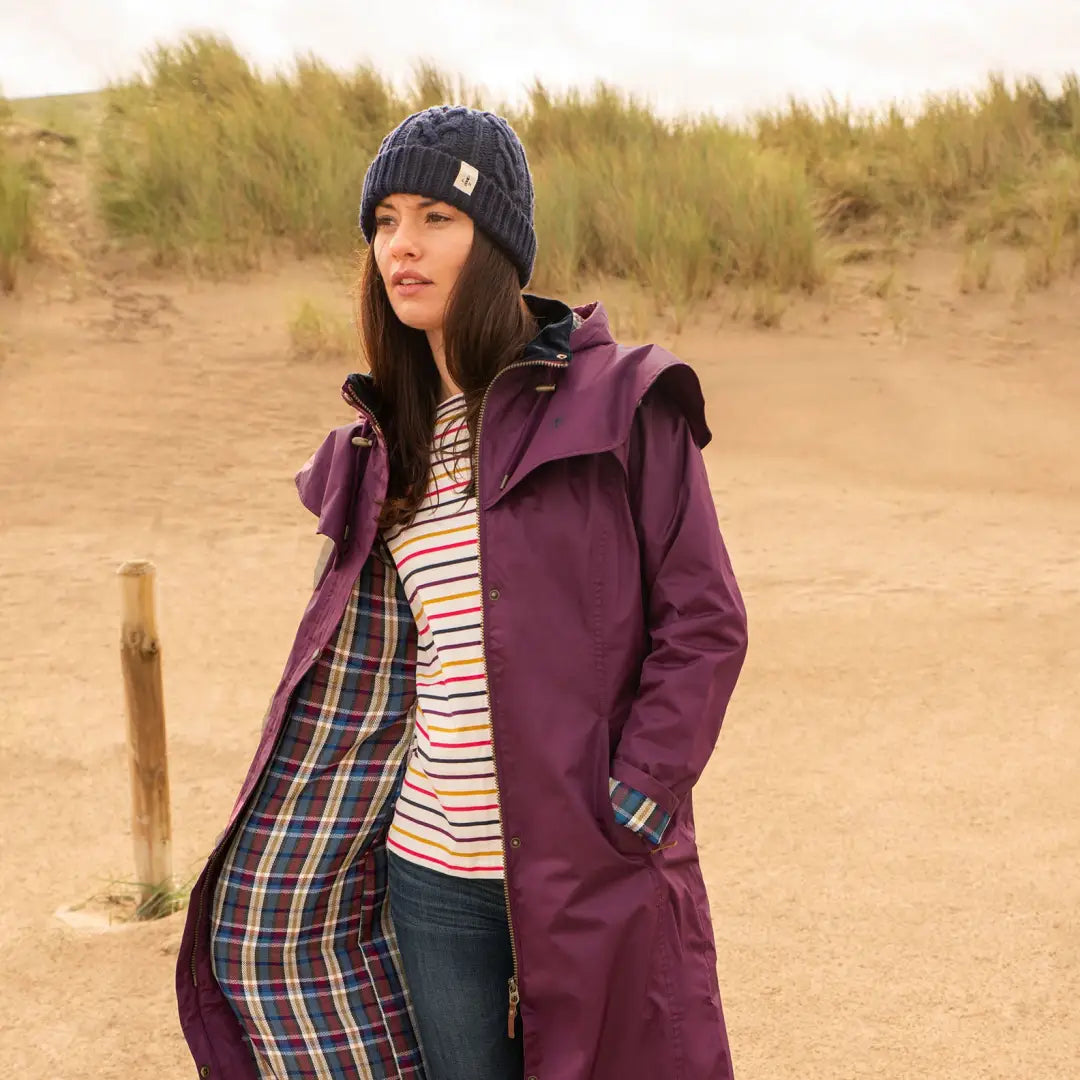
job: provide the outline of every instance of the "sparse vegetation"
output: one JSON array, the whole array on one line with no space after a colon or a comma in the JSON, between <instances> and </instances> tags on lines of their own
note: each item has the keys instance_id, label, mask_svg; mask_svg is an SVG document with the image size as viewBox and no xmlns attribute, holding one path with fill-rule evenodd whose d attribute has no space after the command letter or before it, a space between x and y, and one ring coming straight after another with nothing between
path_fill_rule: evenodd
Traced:
<instances>
[{"instance_id":1,"label":"sparse vegetation","mask_svg":"<svg viewBox=\"0 0 1080 1080\"><path fill-rule=\"evenodd\" d=\"M357 346L355 332L347 319L328 312L311 301L304 298L289 325L289 356L294 361L307 361L345 360L355 358Z\"/></svg>"},{"instance_id":2,"label":"sparse vegetation","mask_svg":"<svg viewBox=\"0 0 1080 1080\"><path fill-rule=\"evenodd\" d=\"M93 911L105 917L109 923L128 923L154 920L167 917L185 907L195 879L191 877L181 883L171 882L152 891L146 899L141 898L148 892L141 883L128 879L109 879L100 891L81 903L73 906L72 911Z\"/></svg>"},{"instance_id":3,"label":"sparse vegetation","mask_svg":"<svg viewBox=\"0 0 1080 1080\"><path fill-rule=\"evenodd\" d=\"M751 315L753 323L760 328L771 329L779 326L787 307L785 299L773 288L768 285L756 285L751 292Z\"/></svg>"},{"instance_id":4,"label":"sparse vegetation","mask_svg":"<svg viewBox=\"0 0 1080 1080\"><path fill-rule=\"evenodd\" d=\"M993 285L994 263L993 249L987 240L979 240L968 244L965 248L959 272L958 282L961 293L970 293L978 291L986 291Z\"/></svg>"},{"instance_id":5,"label":"sparse vegetation","mask_svg":"<svg viewBox=\"0 0 1080 1080\"><path fill-rule=\"evenodd\" d=\"M355 220L364 173L384 134L413 109L448 100L488 106L508 116L526 144L536 181L539 252L533 289L566 293L585 276L603 275L637 283L681 326L690 310L726 285L767 296L815 290L837 264L863 260L893 262L931 231L965 251L957 285L969 291L989 288L991 247L1012 245L1024 249L1027 287L1042 288L1080 263L1080 79L1070 75L1054 93L1032 78L1009 85L995 76L978 95L930 97L917 109L858 113L831 100L819 108L796 102L735 127L706 116L664 121L630 95L604 84L555 94L536 81L520 111L481 98L474 89L426 64L403 91L369 66L343 74L310 57L298 59L289 73L263 77L226 39L195 35L150 53L143 76L105 92L95 182L103 220L115 235L141 241L156 262L216 274L258 264L266 252L344 256L363 244ZM771 299L762 308L764 325L773 322Z\"/></svg>"},{"instance_id":6,"label":"sparse vegetation","mask_svg":"<svg viewBox=\"0 0 1080 1080\"><path fill-rule=\"evenodd\" d=\"M11 292L15 287L21 265L33 254L35 201L34 180L35 171L33 162L9 143L6 130L12 114L9 104L0 96L0 292Z\"/></svg>"}]
</instances>

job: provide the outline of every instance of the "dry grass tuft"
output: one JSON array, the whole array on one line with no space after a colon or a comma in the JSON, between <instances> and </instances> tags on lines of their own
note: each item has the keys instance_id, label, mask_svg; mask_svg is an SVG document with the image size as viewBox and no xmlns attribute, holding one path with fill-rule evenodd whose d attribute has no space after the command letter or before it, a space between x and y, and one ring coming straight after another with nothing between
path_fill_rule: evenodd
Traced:
<instances>
[{"instance_id":1,"label":"dry grass tuft","mask_svg":"<svg viewBox=\"0 0 1080 1080\"><path fill-rule=\"evenodd\" d=\"M11 292L15 289L21 267L34 255L35 218L37 210L35 182L39 174L33 156L13 144L7 133L12 114L7 101L0 97L0 292Z\"/></svg>"},{"instance_id":2,"label":"dry grass tuft","mask_svg":"<svg viewBox=\"0 0 1080 1080\"><path fill-rule=\"evenodd\" d=\"M755 325L764 329L770 329L779 327L788 306L785 297L772 288L766 285L758 285L751 290L750 305L751 318Z\"/></svg>"},{"instance_id":3,"label":"dry grass tuft","mask_svg":"<svg viewBox=\"0 0 1080 1080\"><path fill-rule=\"evenodd\" d=\"M354 328L346 318L332 314L304 298L289 325L289 358L294 361L316 362L353 360L357 358L358 343Z\"/></svg>"},{"instance_id":4,"label":"dry grass tuft","mask_svg":"<svg viewBox=\"0 0 1080 1080\"><path fill-rule=\"evenodd\" d=\"M969 243L964 249L963 256L958 275L958 287L962 293L968 294L978 291L988 291L994 283L994 257L992 245L986 239Z\"/></svg>"}]
</instances>

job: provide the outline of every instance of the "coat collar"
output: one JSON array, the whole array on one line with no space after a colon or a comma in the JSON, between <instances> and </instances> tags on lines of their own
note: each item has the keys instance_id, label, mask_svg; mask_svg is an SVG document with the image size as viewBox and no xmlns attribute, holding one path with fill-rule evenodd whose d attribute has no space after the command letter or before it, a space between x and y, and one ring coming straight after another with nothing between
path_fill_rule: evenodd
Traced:
<instances>
[{"instance_id":1,"label":"coat collar","mask_svg":"<svg viewBox=\"0 0 1080 1080\"><path fill-rule=\"evenodd\" d=\"M533 396L523 419L519 413L493 442L480 503L488 510L534 470L546 462L616 450L625 445L639 405L654 386L686 418L697 445L703 450L710 440L700 383L690 366L655 344L622 348L612 338L605 308L598 301L573 309L560 302L525 294L541 326L525 355L551 365L536 391L550 391ZM320 531L342 542L346 523L352 520L352 501L358 482L358 448L371 447L369 423L379 417L379 396L369 374L353 374L343 386L344 399L361 412L359 421L336 429L296 477L303 504L320 517ZM529 382L527 365L518 372L524 377L505 384L505 393L494 396L491 420L498 426L508 400L518 396ZM379 447L373 459L383 471L375 487L386 483L386 448Z\"/></svg>"},{"instance_id":2,"label":"coat collar","mask_svg":"<svg viewBox=\"0 0 1080 1080\"><path fill-rule=\"evenodd\" d=\"M526 347L522 356L522 360L535 360L568 361L572 355L572 345L579 347L596 343L592 339L599 332L608 336L607 321L601 306L595 302L575 311L560 300L524 292L523 299L539 325L538 333ZM362 409L378 420L384 408L383 399L370 373L350 373L342 388L342 397L352 407ZM600 312L603 329L596 323L579 344L577 340L597 308Z\"/></svg>"}]
</instances>

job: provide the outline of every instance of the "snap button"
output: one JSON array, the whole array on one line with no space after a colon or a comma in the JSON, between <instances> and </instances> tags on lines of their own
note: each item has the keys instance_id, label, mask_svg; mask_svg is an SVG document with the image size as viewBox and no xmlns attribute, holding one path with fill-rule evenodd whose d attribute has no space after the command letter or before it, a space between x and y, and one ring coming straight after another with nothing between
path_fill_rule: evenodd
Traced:
<instances>
[{"instance_id":1,"label":"snap button","mask_svg":"<svg viewBox=\"0 0 1080 1080\"><path fill-rule=\"evenodd\" d=\"M312 652L311 659L314 662L318 661L322 650L317 649Z\"/></svg>"},{"instance_id":2,"label":"snap button","mask_svg":"<svg viewBox=\"0 0 1080 1080\"><path fill-rule=\"evenodd\" d=\"M490 590L489 595L490 599L494 601L500 599L500 593L499 589L495 588Z\"/></svg>"},{"instance_id":3,"label":"snap button","mask_svg":"<svg viewBox=\"0 0 1080 1080\"><path fill-rule=\"evenodd\" d=\"M200 1067L199 1072L200 1077L208 1077L210 1074L210 1067L205 1065Z\"/></svg>"},{"instance_id":4,"label":"snap button","mask_svg":"<svg viewBox=\"0 0 1080 1080\"><path fill-rule=\"evenodd\" d=\"M362 436L355 436L350 440L354 446L361 447L370 447L372 444L372 440Z\"/></svg>"},{"instance_id":5,"label":"snap button","mask_svg":"<svg viewBox=\"0 0 1080 1080\"><path fill-rule=\"evenodd\" d=\"M557 359L563 360L567 359L567 354L563 353L558 353L557 355Z\"/></svg>"},{"instance_id":6,"label":"snap button","mask_svg":"<svg viewBox=\"0 0 1080 1080\"><path fill-rule=\"evenodd\" d=\"M512 837L510 843L512 848L519 848L521 845L521 839L518 836Z\"/></svg>"}]
</instances>

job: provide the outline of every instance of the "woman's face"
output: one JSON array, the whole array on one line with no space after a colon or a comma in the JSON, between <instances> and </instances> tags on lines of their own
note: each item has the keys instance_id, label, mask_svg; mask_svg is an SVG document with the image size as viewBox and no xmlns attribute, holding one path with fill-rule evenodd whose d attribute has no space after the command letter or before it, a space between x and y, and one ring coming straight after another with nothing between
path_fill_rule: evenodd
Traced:
<instances>
[{"instance_id":1,"label":"woman's face","mask_svg":"<svg viewBox=\"0 0 1080 1080\"><path fill-rule=\"evenodd\" d=\"M427 331L441 331L449 297L472 245L475 224L467 214L444 202L416 195L394 193L375 207L375 233L372 244L374 256L393 309L400 320L411 328Z\"/></svg>"}]
</instances>

